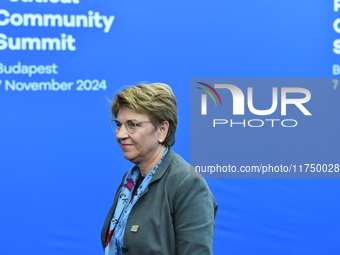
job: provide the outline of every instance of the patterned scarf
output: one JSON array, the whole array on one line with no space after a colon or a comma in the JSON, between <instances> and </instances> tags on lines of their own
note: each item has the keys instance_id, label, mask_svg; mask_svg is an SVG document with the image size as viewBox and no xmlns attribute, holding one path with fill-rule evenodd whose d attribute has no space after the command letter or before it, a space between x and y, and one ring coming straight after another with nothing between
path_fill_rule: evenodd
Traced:
<instances>
[{"instance_id":1,"label":"patterned scarf","mask_svg":"<svg viewBox=\"0 0 340 255\"><path fill-rule=\"evenodd\" d=\"M140 173L140 169L135 165L128 173L125 180L124 184L121 189L114 214L112 218L105 245L105 255L124 255L122 250L123 244L124 234L128 218L132 208L151 181L156 171L162 162L164 158L168 151L167 147L162 157L152 170L148 173L132 198L132 193L139 177Z\"/></svg>"}]
</instances>

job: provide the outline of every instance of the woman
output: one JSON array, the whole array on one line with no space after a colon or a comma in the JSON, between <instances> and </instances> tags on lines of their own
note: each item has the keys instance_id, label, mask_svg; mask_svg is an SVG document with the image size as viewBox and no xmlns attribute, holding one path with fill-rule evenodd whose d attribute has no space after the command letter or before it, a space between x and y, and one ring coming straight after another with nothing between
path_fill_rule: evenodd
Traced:
<instances>
[{"instance_id":1,"label":"woman","mask_svg":"<svg viewBox=\"0 0 340 255\"><path fill-rule=\"evenodd\" d=\"M192 172L189 164L170 148L175 142L175 133L177 126L177 102L171 89L167 84L156 83L148 85L144 84L128 87L115 96L111 108L114 119L110 121L115 125L116 138L125 158L135 164L124 176L115 196L113 204L108 214L103 227L101 237L105 255L121 254L144 255L153 254L174 255L185 254L196 255L207 255L212 254L212 243L214 227L214 220L217 210L217 206L214 198L204 179Z\"/></svg>"}]
</instances>

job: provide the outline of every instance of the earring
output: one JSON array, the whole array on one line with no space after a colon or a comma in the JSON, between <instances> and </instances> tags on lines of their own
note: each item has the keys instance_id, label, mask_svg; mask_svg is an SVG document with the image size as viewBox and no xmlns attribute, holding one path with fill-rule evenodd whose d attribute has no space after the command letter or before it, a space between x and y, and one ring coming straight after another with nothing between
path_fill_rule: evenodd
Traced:
<instances>
[{"instance_id":1,"label":"earring","mask_svg":"<svg viewBox=\"0 0 340 255\"><path fill-rule=\"evenodd\" d=\"M159 143L162 143L164 141L161 139L160 138Z\"/></svg>"}]
</instances>

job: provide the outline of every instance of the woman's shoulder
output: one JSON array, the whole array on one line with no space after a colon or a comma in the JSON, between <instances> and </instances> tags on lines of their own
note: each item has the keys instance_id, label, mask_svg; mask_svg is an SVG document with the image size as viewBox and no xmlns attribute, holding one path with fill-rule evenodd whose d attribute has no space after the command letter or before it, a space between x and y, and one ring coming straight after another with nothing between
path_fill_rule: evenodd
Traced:
<instances>
[{"instance_id":1,"label":"woman's shoulder","mask_svg":"<svg viewBox=\"0 0 340 255\"><path fill-rule=\"evenodd\" d=\"M167 171L168 169L169 174L174 176L181 177L181 176L184 177L188 176L190 173L190 164L185 160L178 154L174 152L173 151L173 156L171 161L169 165Z\"/></svg>"},{"instance_id":2,"label":"woman's shoulder","mask_svg":"<svg viewBox=\"0 0 340 255\"><path fill-rule=\"evenodd\" d=\"M184 159L178 154L176 153L175 152L172 160L167 170L168 172L168 178L169 178L178 182L184 182L182 181L190 182L190 180L193 182L197 181L197 179L202 179L204 182L204 179L200 173L196 172L193 166L192 166Z\"/></svg>"}]
</instances>

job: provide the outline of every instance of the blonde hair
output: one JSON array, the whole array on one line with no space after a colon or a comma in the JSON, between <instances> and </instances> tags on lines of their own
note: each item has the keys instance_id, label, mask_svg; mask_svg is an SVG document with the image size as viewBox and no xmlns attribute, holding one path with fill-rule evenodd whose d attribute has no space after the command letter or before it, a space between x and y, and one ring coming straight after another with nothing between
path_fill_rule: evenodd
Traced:
<instances>
[{"instance_id":1,"label":"blonde hair","mask_svg":"<svg viewBox=\"0 0 340 255\"><path fill-rule=\"evenodd\" d=\"M175 134L178 122L177 111L177 102L172 90L167 84L159 83L153 83L151 84L141 84L127 87L116 95L111 105L111 111L114 117L117 117L119 109L126 108L133 110L139 113L147 114L150 118L155 128L156 128L164 121L169 121L169 127L167 135L165 139L162 143L165 147L174 145L175 141Z\"/></svg>"}]
</instances>

